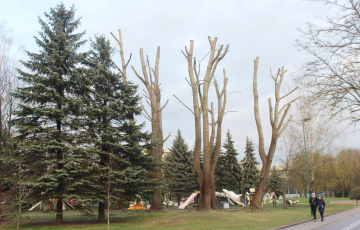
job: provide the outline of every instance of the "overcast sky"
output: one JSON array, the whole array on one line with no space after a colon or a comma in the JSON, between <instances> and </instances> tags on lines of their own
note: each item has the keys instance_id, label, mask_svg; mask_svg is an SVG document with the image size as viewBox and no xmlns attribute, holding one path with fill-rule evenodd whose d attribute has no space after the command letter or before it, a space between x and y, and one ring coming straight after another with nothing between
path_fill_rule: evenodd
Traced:
<instances>
[{"instance_id":1,"label":"overcast sky","mask_svg":"<svg viewBox=\"0 0 360 230\"><path fill-rule=\"evenodd\" d=\"M110 39L112 45L117 45L110 32L117 34L118 29L122 29L125 57L134 54L127 70L128 79L143 87L129 66L132 65L141 73L139 49L143 47L145 55L149 55L150 63L154 65L157 46L161 47L159 76L163 86L162 101L171 100L163 112L163 126L164 136L171 132L171 136L165 144L165 149L169 148L179 128L191 148L194 142L194 119L191 113L172 96L175 95L192 108L191 89L184 79L188 76L186 60L181 52L185 46L189 46L190 40L194 40L194 56L201 60L209 51L208 36L218 37L218 44L230 44L229 52L219 64L215 77L222 81L222 69L225 68L229 79L228 92L227 111L239 111L226 114L223 123L223 140L229 128L239 154L238 158L243 159L246 135L257 145L258 141L256 125L254 120L252 86L253 60L260 56L258 79L260 114L265 135L265 145L269 145L271 132L267 99L274 95L274 86L269 71L271 67L274 71L283 66L292 72L306 62L312 60L312 56L299 51L294 47L295 39L301 38L301 34L296 28L306 29L306 22L322 24L321 18L334 13L334 9L329 9L321 3L293 0L257 0L253 1L225 0L186 0L178 1L162 0L142 1L104 0L100 1L82 0L62 0L68 9L73 3L77 9L75 18L83 17L78 32L86 30L85 40L97 34L103 34ZM43 13L61 2L60 1L40 0L25 1L13 0L0 0L0 21L6 20L8 27L12 28L16 46L24 45L26 50L38 52L33 36L37 36L40 29L37 16L44 18ZM349 129L347 137L337 142L342 146L360 148L359 133ZM138 117L139 123L146 120L142 117ZM116 60L120 66L120 60L117 53ZM215 91L213 87L209 94L214 95ZM146 130L151 130L148 120ZM88 42L82 50L88 50Z\"/></svg>"}]
</instances>

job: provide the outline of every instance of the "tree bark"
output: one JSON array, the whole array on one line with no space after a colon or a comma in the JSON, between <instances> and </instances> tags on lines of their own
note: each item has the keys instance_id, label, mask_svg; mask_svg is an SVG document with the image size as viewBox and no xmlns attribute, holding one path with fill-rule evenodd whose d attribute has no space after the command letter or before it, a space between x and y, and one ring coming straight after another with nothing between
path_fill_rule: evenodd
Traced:
<instances>
[{"instance_id":1,"label":"tree bark","mask_svg":"<svg viewBox=\"0 0 360 230\"><path fill-rule=\"evenodd\" d=\"M56 215L56 219L55 223L58 224L63 223L63 215L62 204L62 200L59 196L58 198L57 205L57 210L56 208L57 213Z\"/></svg>"},{"instance_id":2,"label":"tree bark","mask_svg":"<svg viewBox=\"0 0 360 230\"><path fill-rule=\"evenodd\" d=\"M156 192L151 195L151 206L149 210L150 211L159 211L163 210L162 203L162 194L161 190L157 190ZM153 172L149 172L151 178L161 180L161 170Z\"/></svg>"},{"instance_id":3,"label":"tree bark","mask_svg":"<svg viewBox=\"0 0 360 230\"><path fill-rule=\"evenodd\" d=\"M105 206L104 202L99 201L101 202L99 202L98 211L98 222L101 223L105 223Z\"/></svg>"}]
</instances>

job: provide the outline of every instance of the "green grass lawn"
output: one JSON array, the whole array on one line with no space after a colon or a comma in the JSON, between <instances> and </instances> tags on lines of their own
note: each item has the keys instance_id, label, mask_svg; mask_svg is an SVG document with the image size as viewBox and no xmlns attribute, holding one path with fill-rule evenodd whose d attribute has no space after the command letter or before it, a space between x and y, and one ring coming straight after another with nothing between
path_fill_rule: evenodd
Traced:
<instances>
[{"instance_id":1,"label":"green grass lawn","mask_svg":"<svg viewBox=\"0 0 360 230\"><path fill-rule=\"evenodd\" d=\"M193 229L268 229L295 222L304 219L311 218L309 205L305 204L298 204L284 210L280 204L275 208L270 205L264 205L265 211L259 211L255 212L234 206L230 209L204 212L197 212L193 209L189 210L172 210L168 209L164 211L153 213L145 211L123 211L113 210L110 217L112 229ZM107 224L97 224L97 216L96 209L91 216L86 216L77 211L64 211L64 219L65 223L59 226L54 226L55 214L44 213L40 211L26 212L23 219L21 229L31 230L34 229L51 229L84 230L107 229ZM354 205L326 205L326 214L348 209L354 207ZM9 225L6 229L13 229L15 225Z\"/></svg>"}]
</instances>

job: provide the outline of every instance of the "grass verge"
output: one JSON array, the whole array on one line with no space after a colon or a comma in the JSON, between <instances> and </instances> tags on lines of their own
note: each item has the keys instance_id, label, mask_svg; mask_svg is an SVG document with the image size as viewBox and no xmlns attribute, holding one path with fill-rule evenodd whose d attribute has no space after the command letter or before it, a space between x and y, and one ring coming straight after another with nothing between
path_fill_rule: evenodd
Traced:
<instances>
[{"instance_id":1,"label":"grass verge","mask_svg":"<svg viewBox=\"0 0 360 230\"><path fill-rule=\"evenodd\" d=\"M279 204L276 209L270 205L264 205L265 211L250 212L249 210L234 206L230 209L204 212L197 212L193 209L188 210L168 209L162 212L151 213L146 211L124 211L112 210L110 220L112 229L179 229L181 230L190 229L266 229L273 228L292 223L305 219L310 218L310 207L306 204L298 204L285 210ZM77 230L90 230L107 229L107 224L97 224L97 220L96 209L92 215L86 216L76 211L64 211L64 224L56 226L52 223L55 221L55 215L36 211L24 213L24 218L22 222L21 229L32 230L58 229ZM327 214L352 208L355 205L339 204L334 205L327 204L325 213ZM14 225L10 224L4 229L13 229Z\"/></svg>"}]
</instances>

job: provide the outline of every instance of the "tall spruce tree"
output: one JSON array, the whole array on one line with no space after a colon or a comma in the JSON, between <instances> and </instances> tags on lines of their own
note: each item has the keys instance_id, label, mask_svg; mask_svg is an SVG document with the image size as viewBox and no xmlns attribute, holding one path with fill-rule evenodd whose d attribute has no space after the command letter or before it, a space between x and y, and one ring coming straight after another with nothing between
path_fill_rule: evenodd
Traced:
<instances>
[{"instance_id":1,"label":"tall spruce tree","mask_svg":"<svg viewBox=\"0 0 360 230\"><path fill-rule=\"evenodd\" d=\"M60 4L56 8L51 8L49 13L44 13L46 21L38 17L41 28L39 35L35 40L40 49L39 53L25 52L30 60L21 62L30 72L19 71L21 81L28 84L14 91L14 95L19 101L18 110L14 113L16 117L11 121L19 134L16 138L18 146L22 153L26 154L28 159L39 161L38 170L43 170L43 176L38 179L38 189L34 191L44 197L57 199L57 208L56 223L63 223L62 206L62 200L66 195L68 186L71 181L67 168L78 163L77 155L72 152L75 141L76 129L77 123L74 119L74 112L78 110L79 99L74 96L73 91L83 71L78 67L86 55L78 53L78 49L85 43L81 39L85 32L73 33L80 24L80 19L74 19L75 11L74 6L67 10L64 5Z\"/></svg>"},{"instance_id":2,"label":"tall spruce tree","mask_svg":"<svg viewBox=\"0 0 360 230\"><path fill-rule=\"evenodd\" d=\"M170 149L169 148L170 153L165 156L164 163L164 177L166 181L168 189L171 195L176 196L180 205L181 196L188 196L193 190L198 188L195 177L193 174L193 154L191 150L190 152L187 144L181 134L179 129L178 132L174 140Z\"/></svg>"},{"instance_id":3,"label":"tall spruce tree","mask_svg":"<svg viewBox=\"0 0 360 230\"><path fill-rule=\"evenodd\" d=\"M228 129L225 142L223 145L224 151L221 151L219 157L217 168L216 167L215 182L216 190L222 191L224 188L231 191L238 193L240 188L241 178L242 171L240 166L236 157L238 154L234 146L234 141L232 141L232 137Z\"/></svg>"},{"instance_id":4,"label":"tall spruce tree","mask_svg":"<svg viewBox=\"0 0 360 230\"><path fill-rule=\"evenodd\" d=\"M137 125L134 119L135 115L141 115L140 98L136 93L137 87L130 82L122 82L121 75L113 72L114 65L111 57L115 50L110 46L110 42L103 36L95 36L94 40L91 44L91 49L90 54L87 60L89 67L81 85L85 87L79 89L80 95L83 95L83 105L80 118L84 132L81 139L83 141L79 151L85 151L88 157L87 162L92 162L94 167L87 167L83 176L78 178L78 184L88 197L93 198L99 201L98 212L98 222L105 222L105 204L110 200L116 199L119 193L123 194L130 190L134 194L139 194L151 191L147 186L154 186L153 180L148 178L148 172L151 168L152 158L149 154L143 154L144 149L150 150L155 144L140 144L151 141L151 136L146 132L140 132L145 124ZM84 175L88 178L84 187Z\"/></svg>"},{"instance_id":5,"label":"tall spruce tree","mask_svg":"<svg viewBox=\"0 0 360 230\"><path fill-rule=\"evenodd\" d=\"M256 161L254 150L255 150L252 142L247 136L246 143L245 152L245 156L241 162L242 172L242 180L240 189L243 195L245 192L249 192L250 187L251 188L256 188L259 180L259 175L260 171L259 170L256 166L260 163Z\"/></svg>"},{"instance_id":6,"label":"tall spruce tree","mask_svg":"<svg viewBox=\"0 0 360 230\"><path fill-rule=\"evenodd\" d=\"M283 192L283 179L281 178L280 171L273 166L273 167L270 173L269 178L268 189L275 193L276 197L279 198L279 197Z\"/></svg>"}]
</instances>

